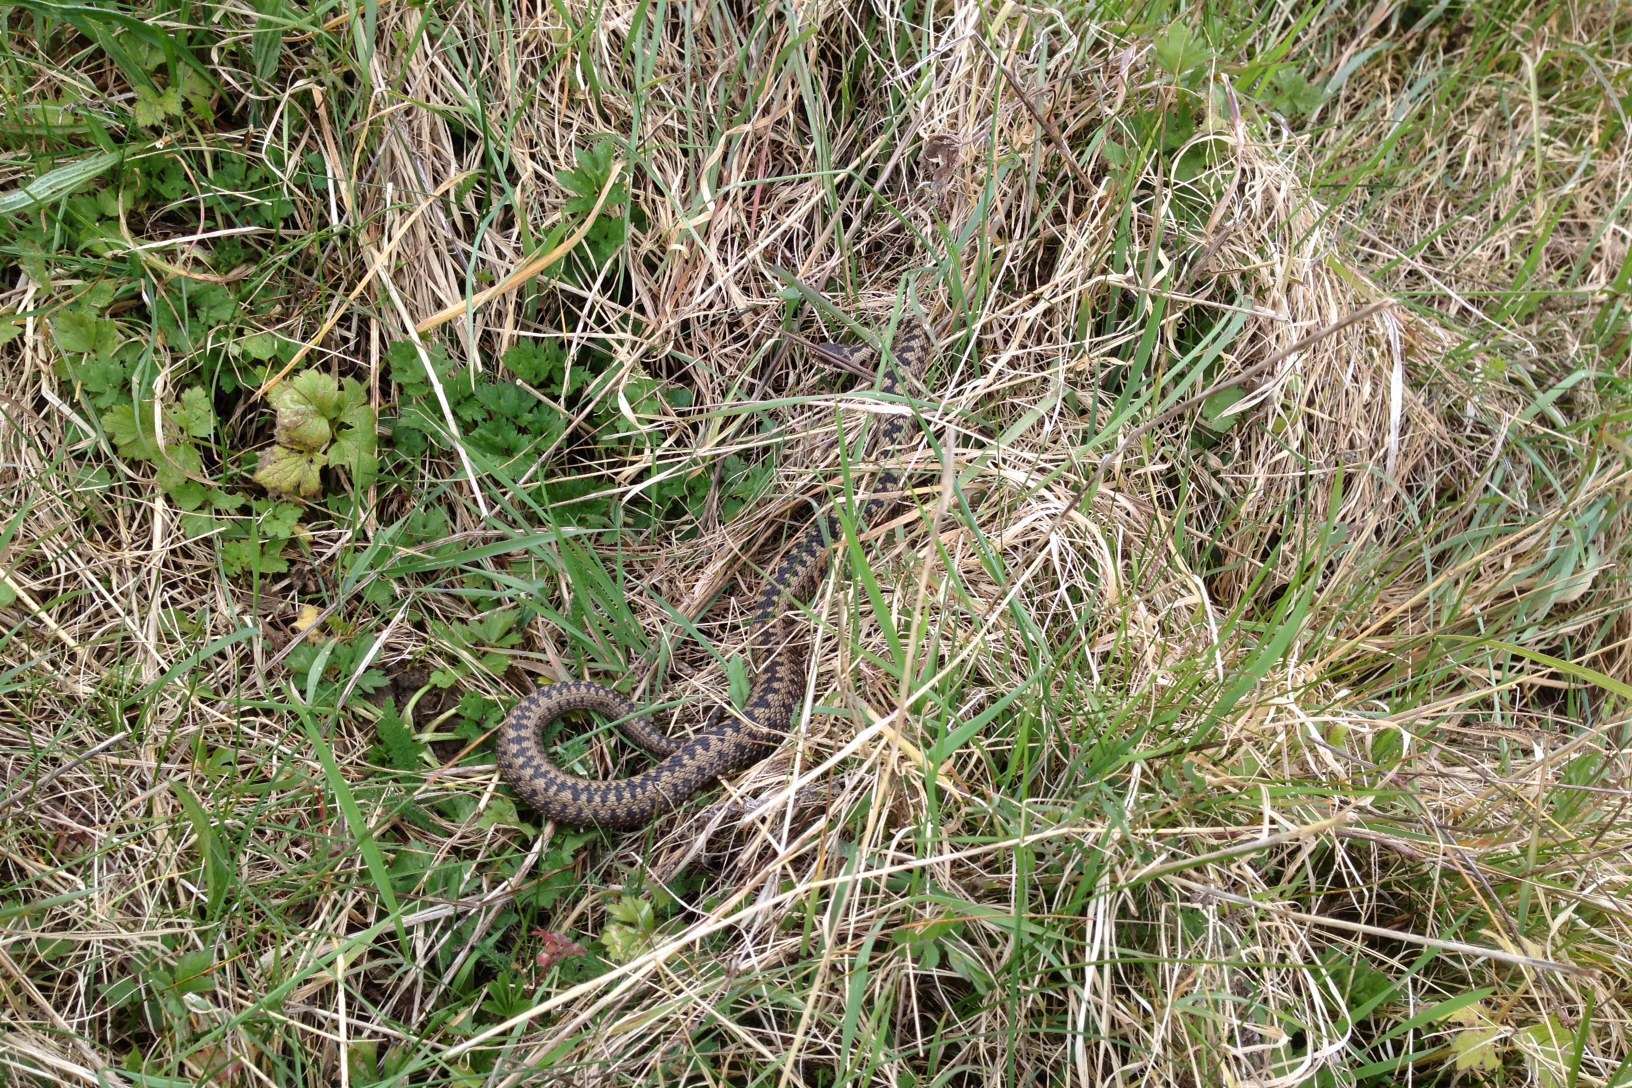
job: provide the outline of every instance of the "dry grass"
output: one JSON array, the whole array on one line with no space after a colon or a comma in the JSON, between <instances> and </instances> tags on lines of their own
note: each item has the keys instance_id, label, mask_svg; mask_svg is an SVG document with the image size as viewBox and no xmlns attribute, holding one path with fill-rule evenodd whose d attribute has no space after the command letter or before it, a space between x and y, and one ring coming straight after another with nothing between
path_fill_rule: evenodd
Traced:
<instances>
[{"instance_id":1,"label":"dry grass","mask_svg":"<svg viewBox=\"0 0 1632 1088\"><path fill-rule=\"evenodd\" d=\"M0 312L20 315L0 379L0 816L0 1063L21 1083L514 1084L547 1067L551 1084L750 1084L1626 1084L1632 1076L1632 755L1625 292L1631 27L1608 2L1505 20L1325 11L1289 38L1310 77L1370 55L1311 119L1285 124L1223 80L1179 80L1157 62L1168 32L1126 13L905 8L382 5L372 34L356 18L259 32L235 9L188 33L227 97L179 143L265 162L290 213L278 228L227 234L199 151L180 195L123 217L122 230L164 263L26 233L68 219L61 201L19 214ZM490 377L515 343L550 343L615 377L598 391L644 443L586 444L590 415L506 465L453 438L428 457L388 456L377 484L306 507L287 573L229 576L220 559L236 514L201 536L146 464L118 455L83 386L61 368L60 311L102 282L124 291L107 315L122 342L151 344L129 381L177 397L233 338L270 329L393 414L392 344L418 337ZM797 736L772 758L648 834L605 837L534 826L510 807L482 730L532 681L586 674L694 708L727 695L744 613L733 596L774 555L782 522L864 474L850 442L887 403L809 360L797 341L853 338L836 313L787 290L783 267L870 330L921 304L940 328L937 362L914 392L913 503L844 558L805 618L813 670ZM630 233L609 264L531 281L420 335L416 325L509 276L585 220L557 179L601 133L614 133ZM13 100L124 110L119 72L84 36L11 44L5 71ZM158 287L224 273L209 256L232 241L238 323L188 340L155 332ZM253 494L242 456L272 441L266 402L219 387L212 482ZM1304 10L1252 7L1216 58L1225 67L1271 54ZM532 485L581 478L631 515L582 529ZM424 744L416 767L385 759L373 671ZM632 512L660 481L710 481L684 517L643 525ZM461 641L447 629L526 602L519 640ZM18 130L3 187L37 174L38 137ZM691 403L636 411L645 377L688 390ZM440 539L409 536L405 519L434 507L448 518ZM596 774L625 765L600 743L568 751ZM589 950L541 968L542 930ZM346 646L339 675L311 671L305 650ZM1617 94L1595 104L1573 75L1587 70Z\"/></svg>"}]
</instances>

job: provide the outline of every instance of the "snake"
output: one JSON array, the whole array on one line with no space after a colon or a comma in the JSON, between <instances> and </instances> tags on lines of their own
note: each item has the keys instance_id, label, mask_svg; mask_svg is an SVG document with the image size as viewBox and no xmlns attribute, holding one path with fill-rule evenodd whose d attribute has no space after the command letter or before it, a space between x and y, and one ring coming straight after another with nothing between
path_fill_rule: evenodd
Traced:
<instances>
[{"instance_id":1,"label":"snake","mask_svg":"<svg viewBox=\"0 0 1632 1088\"><path fill-rule=\"evenodd\" d=\"M748 626L748 660L761 662L741 712L713 714L696 734L681 740L656 728L628 697L608 686L589 681L564 681L541 686L521 699L499 727L496 743L497 769L516 795L537 812L557 823L580 828L635 830L674 810L719 779L762 762L789 732L805 675L789 646L784 601L806 601L814 594L842 528L836 511L815 517L783 554L755 599ZM596 711L617 721L624 734L659 760L653 766L627 777L601 781L565 771L551 759L542 739L545 728L574 711ZM896 366L886 365L878 386L886 395L898 392L901 372L920 372L929 350L928 331L920 321L901 324L891 347ZM890 503L899 483L898 473L886 467L880 470L874 490L854 508L858 534ZM875 438L879 449L899 445L908 425L907 415L886 414Z\"/></svg>"}]
</instances>

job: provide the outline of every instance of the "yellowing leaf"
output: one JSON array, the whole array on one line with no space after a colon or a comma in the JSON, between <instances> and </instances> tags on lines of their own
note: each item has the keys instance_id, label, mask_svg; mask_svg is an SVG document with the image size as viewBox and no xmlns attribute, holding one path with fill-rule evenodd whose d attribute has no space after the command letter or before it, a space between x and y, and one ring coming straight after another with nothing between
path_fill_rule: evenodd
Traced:
<instances>
[{"instance_id":1,"label":"yellowing leaf","mask_svg":"<svg viewBox=\"0 0 1632 1088\"><path fill-rule=\"evenodd\" d=\"M315 369L309 369L302 372L289 381L279 385L270 396L280 414L285 410L314 412L325 419L332 420L339 416L343 404L338 383L332 376Z\"/></svg>"},{"instance_id":2,"label":"yellowing leaf","mask_svg":"<svg viewBox=\"0 0 1632 1088\"><path fill-rule=\"evenodd\" d=\"M1501 1057L1497 1044L1503 1033L1500 1027L1488 1026L1484 1027L1459 1029L1451 1038L1450 1044L1455 1069L1461 1072L1494 1072L1501 1069Z\"/></svg>"},{"instance_id":3,"label":"yellowing leaf","mask_svg":"<svg viewBox=\"0 0 1632 1088\"><path fill-rule=\"evenodd\" d=\"M321 451L329 442L331 435L330 425L324 418L308 410L293 410L280 413L276 431L276 439L279 444L295 450L312 451Z\"/></svg>"},{"instance_id":4,"label":"yellowing leaf","mask_svg":"<svg viewBox=\"0 0 1632 1088\"><path fill-rule=\"evenodd\" d=\"M318 370L309 369L277 387L270 396L277 412L276 437L279 444L296 451L319 453L327 447L333 436L333 422L339 418L345 405L339 384L334 378Z\"/></svg>"},{"instance_id":5,"label":"yellowing leaf","mask_svg":"<svg viewBox=\"0 0 1632 1088\"><path fill-rule=\"evenodd\" d=\"M318 621L322 613L319 608L311 604L305 604L301 608L297 617L293 622L292 627L298 633L304 632L315 625Z\"/></svg>"},{"instance_id":6,"label":"yellowing leaf","mask_svg":"<svg viewBox=\"0 0 1632 1088\"><path fill-rule=\"evenodd\" d=\"M1461 1072L1492 1072L1501 1069L1501 1055L1499 1043L1504 1034L1503 1029L1494 1023L1483 1002L1475 1002L1454 1009L1448 1016L1449 1021L1462 1025L1451 1035L1450 1046L1454 1068Z\"/></svg>"},{"instance_id":7,"label":"yellowing leaf","mask_svg":"<svg viewBox=\"0 0 1632 1088\"><path fill-rule=\"evenodd\" d=\"M283 446L275 446L267 453L254 478L270 492L312 498L322 493L321 470L327 459L321 451L306 452L294 450Z\"/></svg>"}]
</instances>

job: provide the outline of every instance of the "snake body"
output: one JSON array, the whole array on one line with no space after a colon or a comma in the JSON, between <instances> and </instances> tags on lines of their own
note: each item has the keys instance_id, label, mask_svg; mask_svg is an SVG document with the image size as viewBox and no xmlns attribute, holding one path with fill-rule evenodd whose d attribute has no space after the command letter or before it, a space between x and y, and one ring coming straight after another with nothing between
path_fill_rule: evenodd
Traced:
<instances>
[{"instance_id":1,"label":"snake body","mask_svg":"<svg viewBox=\"0 0 1632 1088\"><path fill-rule=\"evenodd\" d=\"M788 649L782 609L783 599L806 600L814 593L841 528L836 514L827 514L810 523L782 558L759 594L750 621L750 660L762 662L743 711L714 720L693 737L678 741L652 726L629 699L611 688L583 680L546 685L523 698L499 727L496 761L501 774L521 799L547 818L572 826L636 829L678 806L722 776L744 769L762 760L788 732L802 685L802 670ZM598 711L619 721L623 732L661 760L645 771L618 780L593 780L564 771L551 760L542 741L543 728L563 715L580 710ZM924 327L908 323L896 335L892 352L900 371L919 371L929 346ZM856 515L858 528L872 522L899 484L896 472L882 470L872 496L861 502ZM878 436L881 448L898 445L907 427L907 417L893 412L885 417ZM880 385L886 394L899 388L899 371L886 365Z\"/></svg>"}]
</instances>

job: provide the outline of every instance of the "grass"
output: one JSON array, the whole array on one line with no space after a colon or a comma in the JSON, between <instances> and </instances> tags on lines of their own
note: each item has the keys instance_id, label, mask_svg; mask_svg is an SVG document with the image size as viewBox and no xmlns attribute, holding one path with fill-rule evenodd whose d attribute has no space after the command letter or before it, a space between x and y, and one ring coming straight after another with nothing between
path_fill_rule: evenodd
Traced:
<instances>
[{"instance_id":1,"label":"grass","mask_svg":"<svg viewBox=\"0 0 1632 1088\"><path fill-rule=\"evenodd\" d=\"M272 0L251 6L12 4L0 19L0 1005L0 1067L15 1084L1277 1084L1632 1085L1632 630L1627 619L1632 22L1618 4L824 6L395 4L300 8ZM612 835L541 825L495 776L491 732L523 690L569 676L614 683L683 728L747 690L746 597L810 506L867 490L878 419L910 410L909 499L885 525L847 534L822 590L796 620L812 666L794 736L770 758L643 833ZM809 344L883 334L914 305L937 323L936 359L901 398L820 361ZM560 759L595 776L640 766L605 724L558 739Z\"/></svg>"}]
</instances>

